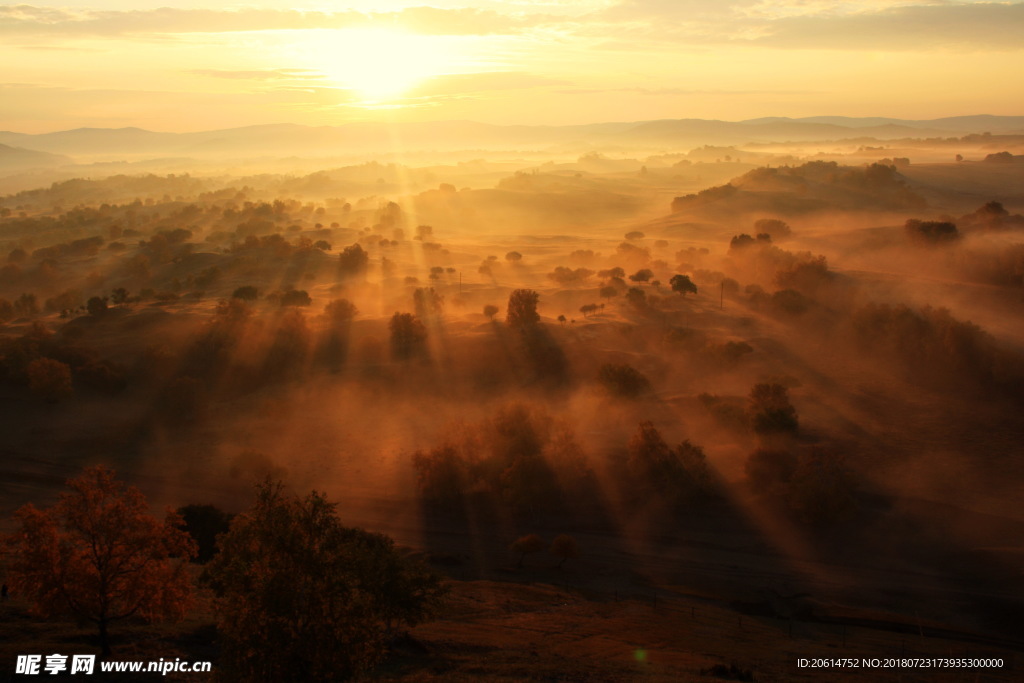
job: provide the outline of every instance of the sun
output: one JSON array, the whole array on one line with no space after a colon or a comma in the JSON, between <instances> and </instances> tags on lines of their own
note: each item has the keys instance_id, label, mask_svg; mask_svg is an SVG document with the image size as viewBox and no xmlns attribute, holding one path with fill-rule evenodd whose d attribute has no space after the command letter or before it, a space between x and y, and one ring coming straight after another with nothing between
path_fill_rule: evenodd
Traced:
<instances>
[{"instance_id":1,"label":"sun","mask_svg":"<svg viewBox=\"0 0 1024 683\"><path fill-rule=\"evenodd\" d=\"M369 103L395 99L407 93L424 80L444 73L450 64L451 56L441 37L420 35L389 28L359 28L325 32L310 44L311 67L325 74L327 78L342 87L352 90Z\"/></svg>"}]
</instances>

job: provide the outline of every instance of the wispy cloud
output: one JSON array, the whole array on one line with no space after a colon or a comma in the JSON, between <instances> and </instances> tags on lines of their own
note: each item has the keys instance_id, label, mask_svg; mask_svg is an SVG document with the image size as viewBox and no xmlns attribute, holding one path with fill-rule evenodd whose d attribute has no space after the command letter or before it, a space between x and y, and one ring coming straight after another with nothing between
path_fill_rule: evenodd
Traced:
<instances>
[{"instance_id":1,"label":"wispy cloud","mask_svg":"<svg viewBox=\"0 0 1024 683\"><path fill-rule=\"evenodd\" d=\"M151 34L214 33L278 30L329 29L362 27L401 28L423 34L438 35L474 35L511 34L542 23L561 20L547 15L509 15L490 10L414 7L395 12L364 13L353 11L326 12L312 11L255 9L221 10L161 8L150 10L120 11L75 10L24 5L0 5L0 33L23 35L60 35L105 36Z\"/></svg>"},{"instance_id":2,"label":"wispy cloud","mask_svg":"<svg viewBox=\"0 0 1024 683\"><path fill-rule=\"evenodd\" d=\"M503 90L514 90L565 85L567 81L524 72L480 72L476 73L442 75L428 79L409 92L412 97L426 96L431 97Z\"/></svg>"},{"instance_id":3,"label":"wispy cloud","mask_svg":"<svg viewBox=\"0 0 1024 683\"><path fill-rule=\"evenodd\" d=\"M939 0L864 0L856 2L825 2L821 0L786 2L779 0L729 0L722 2L707 0L625 0L607 9L592 14L578 28L579 34L597 38L615 36L605 47L621 50L640 49L650 50L670 44L693 47L719 45L795 49L876 50L899 51L927 49L968 50L980 49L999 50L1024 49L1024 2L954 2Z\"/></svg>"},{"instance_id":4,"label":"wispy cloud","mask_svg":"<svg viewBox=\"0 0 1024 683\"><path fill-rule=\"evenodd\" d=\"M306 69L283 69L261 70L231 70L209 69L194 69L187 72L193 74L225 79L238 80L270 81L277 80L309 80L314 81L323 80L327 77L317 71Z\"/></svg>"}]
</instances>

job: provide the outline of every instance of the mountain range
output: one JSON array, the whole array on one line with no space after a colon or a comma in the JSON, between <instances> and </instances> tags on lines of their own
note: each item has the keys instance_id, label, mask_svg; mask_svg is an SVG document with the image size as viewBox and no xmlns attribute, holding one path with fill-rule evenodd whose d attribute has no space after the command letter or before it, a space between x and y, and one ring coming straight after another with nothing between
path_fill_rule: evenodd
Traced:
<instances>
[{"instance_id":1,"label":"mountain range","mask_svg":"<svg viewBox=\"0 0 1024 683\"><path fill-rule=\"evenodd\" d=\"M307 156L317 157L416 150L527 150L638 147L682 152L699 145L740 145L753 143L956 137L967 134L1024 135L1024 116L977 115L920 120L826 116L799 118L768 117L739 121L680 119L559 126L494 125L468 121L397 123L351 123L334 126L308 126L293 124L275 124L186 133L155 132L138 128L84 128L39 134L0 131L0 168L54 166L67 158L32 157L30 152L108 159L135 159L168 156L236 158Z\"/></svg>"}]
</instances>

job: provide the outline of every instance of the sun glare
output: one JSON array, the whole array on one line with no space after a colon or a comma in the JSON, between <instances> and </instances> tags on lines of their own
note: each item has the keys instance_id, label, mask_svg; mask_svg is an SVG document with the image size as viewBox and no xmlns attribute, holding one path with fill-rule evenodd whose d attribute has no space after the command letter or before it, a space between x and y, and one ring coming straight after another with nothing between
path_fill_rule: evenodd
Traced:
<instances>
[{"instance_id":1,"label":"sun glare","mask_svg":"<svg viewBox=\"0 0 1024 683\"><path fill-rule=\"evenodd\" d=\"M311 66L322 72L339 86L351 89L368 102L386 101L404 95L425 79L444 73L451 65L451 55L441 38L424 36L392 29L350 29L327 32L310 46Z\"/></svg>"}]
</instances>

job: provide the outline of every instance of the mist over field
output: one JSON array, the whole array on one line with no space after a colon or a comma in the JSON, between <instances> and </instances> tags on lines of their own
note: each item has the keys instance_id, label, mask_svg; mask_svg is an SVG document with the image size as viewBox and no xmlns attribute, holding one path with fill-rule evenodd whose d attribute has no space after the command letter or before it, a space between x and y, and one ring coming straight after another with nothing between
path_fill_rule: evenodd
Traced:
<instances>
[{"instance_id":1,"label":"mist over field","mask_svg":"<svg viewBox=\"0 0 1024 683\"><path fill-rule=\"evenodd\" d=\"M343 524L385 534L450 586L444 605L384 648L374 675L397 679L687 680L702 676L764 681L824 678L796 667L799 657L991 657L1006 663L995 669L848 671L853 680L1011 680L1019 674L1024 464L1024 117L964 117L923 121L824 118L735 121L680 120L553 127L435 124L244 128L187 134L105 129L0 135L0 393L4 437L0 499L4 533L20 528L12 514L27 502L47 509L85 468L101 463L144 494L152 510L204 506L249 520L257 484L280 481L286 495L326 494ZM212 660L229 680L234 655L211 640L221 593L192 566L199 599L179 624L151 626L130 617L111 639L115 651ZM74 620L53 631L18 590L0 608L28 630L3 647L11 659L30 650L95 651L87 630L76 636ZM201 555L221 548L206 541L186 514ZM11 551L0 576L17 574Z\"/></svg>"}]
</instances>

